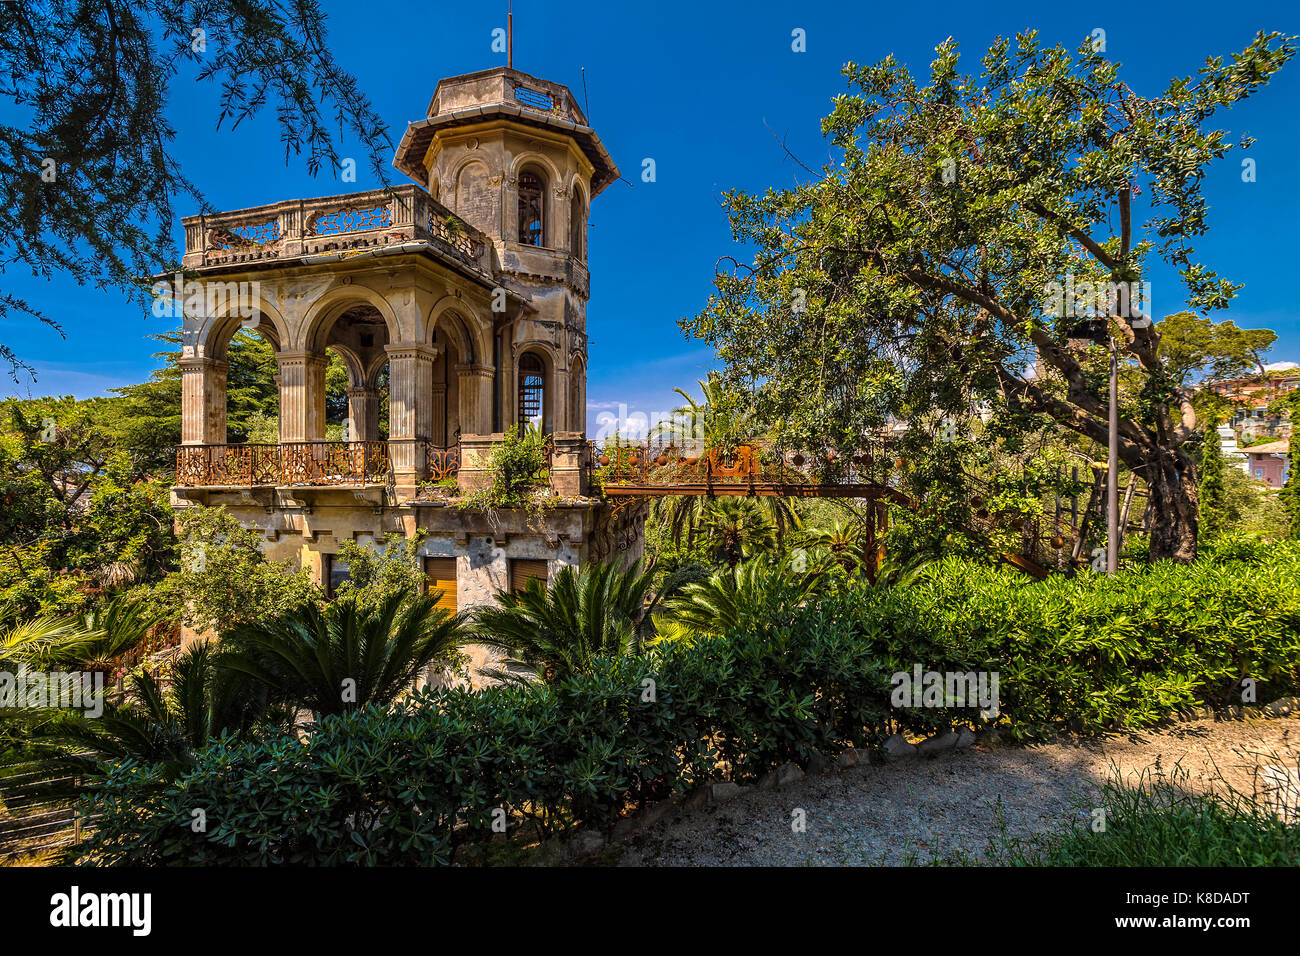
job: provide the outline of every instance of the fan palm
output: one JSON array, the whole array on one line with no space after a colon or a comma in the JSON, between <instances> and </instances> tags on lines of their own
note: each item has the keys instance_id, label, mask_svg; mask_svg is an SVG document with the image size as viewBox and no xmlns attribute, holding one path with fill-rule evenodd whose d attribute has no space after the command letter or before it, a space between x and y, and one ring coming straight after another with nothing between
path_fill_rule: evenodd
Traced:
<instances>
[{"instance_id":1,"label":"fan palm","mask_svg":"<svg viewBox=\"0 0 1300 956\"><path fill-rule=\"evenodd\" d=\"M718 560L733 568L741 561L750 559L759 554L774 549L776 545L775 529L768 517L753 500L741 498L726 498L710 502L705 510L700 524L700 533L712 548Z\"/></svg>"},{"instance_id":2,"label":"fan palm","mask_svg":"<svg viewBox=\"0 0 1300 956\"><path fill-rule=\"evenodd\" d=\"M601 656L624 656L638 653L652 632L652 615L663 599L695 572L688 570L669 575L659 593L652 593L653 569L643 570L639 562L623 571L610 564L595 564L582 569L567 566L559 570L548 587L537 580L529 581L526 587L516 592L497 592L498 605L477 609L473 631L480 642L506 651L548 680L559 680L588 671L593 660ZM499 679L511 676L496 670L490 674Z\"/></svg>"},{"instance_id":3,"label":"fan palm","mask_svg":"<svg viewBox=\"0 0 1300 956\"><path fill-rule=\"evenodd\" d=\"M222 659L223 666L250 676L268 688L274 698L305 707L319 715L336 714L394 700L415 682L421 671L432 663L450 657L466 641L465 616L436 607L436 596L393 593L373 607L350 601L335 601L322 608L312 605L270 620L237 628L230 637L231 652Z\"/></svg>"}]
</instances>

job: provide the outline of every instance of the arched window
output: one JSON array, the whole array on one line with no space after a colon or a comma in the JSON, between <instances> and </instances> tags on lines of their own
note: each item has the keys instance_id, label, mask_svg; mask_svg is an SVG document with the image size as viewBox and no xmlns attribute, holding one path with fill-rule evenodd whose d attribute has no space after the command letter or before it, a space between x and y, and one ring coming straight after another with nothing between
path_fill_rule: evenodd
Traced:
<instances>
[{"instance_id":1,"label":"arched window","mask_svg":"<svg viewBox=\"0 0 1300 956\"><path fill-rule=\"evenodd\" d=\"M585 260L584 236L585 232L585 211L582 195L575 186L573 193L570 211L570 236L569 249L572 256L581 260Z\"/></svg>"},{"instance_id":2,"label":"arched window","mask_svg":"<svg viewBox=\"0 0 1300 956\"><path fill-rule=\"evenodd\" d=\"M535 172L529 171L520 175L518 182L518 234L520 243L539 247L543 245L544 235L543 213L544 209L544 185L540 176Z\"/></svg>"},{"instance_id":3,"label":"arched window","mask_svg":"<svg viewBox=\"0 0 1300 956\"><path fill-rule=\"evenodd\" d=\"M532 421L540 428L544 427L545 368L541 360L536 354L529 352L520 357L518 368L518 393L519 411L518 420L521 427L525 422Z\"/></svg>"}]
</instances>

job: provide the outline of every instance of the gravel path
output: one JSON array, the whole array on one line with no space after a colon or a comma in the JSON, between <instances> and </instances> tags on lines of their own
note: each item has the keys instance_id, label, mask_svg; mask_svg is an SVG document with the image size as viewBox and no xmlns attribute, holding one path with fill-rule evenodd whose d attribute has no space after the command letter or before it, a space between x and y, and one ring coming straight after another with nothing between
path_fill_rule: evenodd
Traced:
<instances>
[{"instance_id":1,"label":"gravel path","mask_svg":"<svg viewBox=\"0 0 1300 956\"><path fill-rule=\"evenodd\" d=\"M1115 763L1126 778L1147 768L1166 773L1176 764L1189 773L1188 789L1223 789L1225 783L1252 794L1257 767L1280 763L1294 769L1300 762L1300 719L1225 721L1201 720L1160 730L1099 738L1080 738L1030 746L978 744L970 750L838 770L805 778L774 790L750 790L726 803L680 811L622 843L618 866L904 865L964 855L968 859L981 857L997 829L999 807L1009 835L1019 837L1062 829L1078 811L1073 798L1093 799ZM795 810L805 811L806 831L798 834L792 827Z\"/></svg>"}]
</instances>

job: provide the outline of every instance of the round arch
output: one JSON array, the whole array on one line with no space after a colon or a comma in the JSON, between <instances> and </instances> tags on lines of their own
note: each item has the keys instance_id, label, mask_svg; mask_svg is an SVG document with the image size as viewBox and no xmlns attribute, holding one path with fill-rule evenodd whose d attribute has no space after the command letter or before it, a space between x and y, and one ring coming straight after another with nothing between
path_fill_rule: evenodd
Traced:
<instances>
[{"instance_id":1,"label":"round arch","mask_svg":"<svg viewBox=\"0 0 1300 956\"><path fill-rule=\"evenodd\" d=\"M312 304L306 315L298 344L302 351L322 353L326 348L330 331L334 323L351 307L364 304L373 307L384 320L390 343L404 341L398 319L391 305L383 295L363 285L350 284L331 288Z\"/></svg>"},{"instance_id":2,"label":"round arch","mask_svg":"<svg viewBox=\"0 0 1300 956\"><path fill-rule=\"evenodd\" d=\"M472 325L465 319L463 311L463 300L449 299L434 305L429 314L426 324L425 342L432 342L440 332L445 334L457 351L460 361L466 363L478 363L483 355L490 355L490 344L476 340Z\"/></svg>"},{"instance_id":3,"label":"round arch","mask_svg":"<svg viewBox=\"0 0 1300 956\"><path fill-rule=\"evenodd\" d=\"M287 324L277 309L263 298L259 298L256 307L257 323L251 323L252 316L246 317L238 314L237 303L227 302L218 307L214 314L205 318L198 331L194 345L194 356L226 361L228 345L241 328L257 332L277 351L281 351L288 340Z\"/></svg>"},{"instance_id":4,"label":"round arch","mask_svg":"<svg viewBox=\"0 0 1300 956\"><path fill-rule=\"evenodd\" d=\"M530 165L539 167L547 180L547 184L550 188L565 181L563 173L554 163L551 159L544 154L536 151L526 151L515 155L512 159L508 175L516 181L521 173Z\"/></svg>"},{"instance_id":5,"label":"round arch","mask_svg":"<svg viewBox=\"0 0 1300 956\"><path fill-rule=\"evenodd\" d=\"M568 395L566 397L568 404L568 414L567 418L568 430L586 432L586 361L580 353L574 352L569 359Z\"/></svg>"},{"instance_id":6,"label":"round arch","mask_svg":"<svg viewBox=\"0 0 1300 956\"><path fill-rule=\"evenodd\" d=\"M559 358L555 350L548 343L536 341L516 343L513 356L513 407L510 420L521 425L529 416L525 407L536 400L542 419L542 429L548 433L556 430L560 410L558 388L560 377ZM530 389L540 390L540 395L525 394ZM540 382L530 381L536 374L540 370ZM530 370L528 357L532 357L536 364Z\"/></svg>"}]
</instances>

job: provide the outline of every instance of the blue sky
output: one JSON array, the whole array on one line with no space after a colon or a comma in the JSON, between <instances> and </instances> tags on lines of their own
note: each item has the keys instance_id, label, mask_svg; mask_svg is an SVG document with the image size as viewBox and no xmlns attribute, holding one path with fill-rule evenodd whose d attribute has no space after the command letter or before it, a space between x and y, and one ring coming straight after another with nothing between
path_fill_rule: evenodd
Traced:
<instances>
[{"instance_id":1,"label":"blue sky","mask_svg":"<svg viewBox=\"0 0 1300 956\"><path fill-rule=\"evenodd\" d=\"M1107 54L1124 64L1123 78L1141 93L1156 93L1174 76L1194 73L1207 55L1238 51L1261 29L1300 34L1300 12L1294 3L1027 3L799 4L768 2L581 4L515 0L515 66L569 86L582 102L582 67L586 72L590 119L628 180L613 184L593 202L589 240L591 269L589 427L594 433L600 415L624 405L645 415L674 407L673 387L692 387L713 363L710 350L683 337L676 320L699 310L706 301L716 260L736 251L718 201L725 190L790 185L798 172L777 141L782 138L806 164L819 167L829 155L818 125L843 83L839 71L844 61L873 62L891 52L915 71L925 71L936 44L953 35L972 65L995 36L1037 27L1046 42L1074 46L1097 27L1106 30ZM1217 119L1220 126L1256 137L1257 181L1243 184L1237 155L1212 168L1206 182L1211 232L1199 242L1200 259L1244 288L1228 314L1244 327L1270 327L1281 336L1273 360L1300 360L1300 309L1289 232L1300 216L1300 64L1291 62L1262 93ZM439 78L503 64L505 56L491 52L492 29L505 24L505 3L323 1L335 54L354 72L398 140L407 121L421 118ZM3 285L62 321L69 339L25 321L5 320L0 337L39 370L35 384L0 383L0 394L103 394L106 389L144 379L155 366L149 334L165 330L165 320L147 319L115 292L96 292L66 280L34 280L9 270ZM217 90L182 73L172 91L170 114L179 134L174 148L185 168L218 209L374 187L361 166L356 186L308 176L301 160L287 165L271 114L235 131L215 129ZM1179 309L1175 288L1155 276L1155 311L1159 316ZM639 180L644 158L655 159L657 182ZM791 51L793 30L805 31L807 52Z\"/></svg>"}]
</instances>

